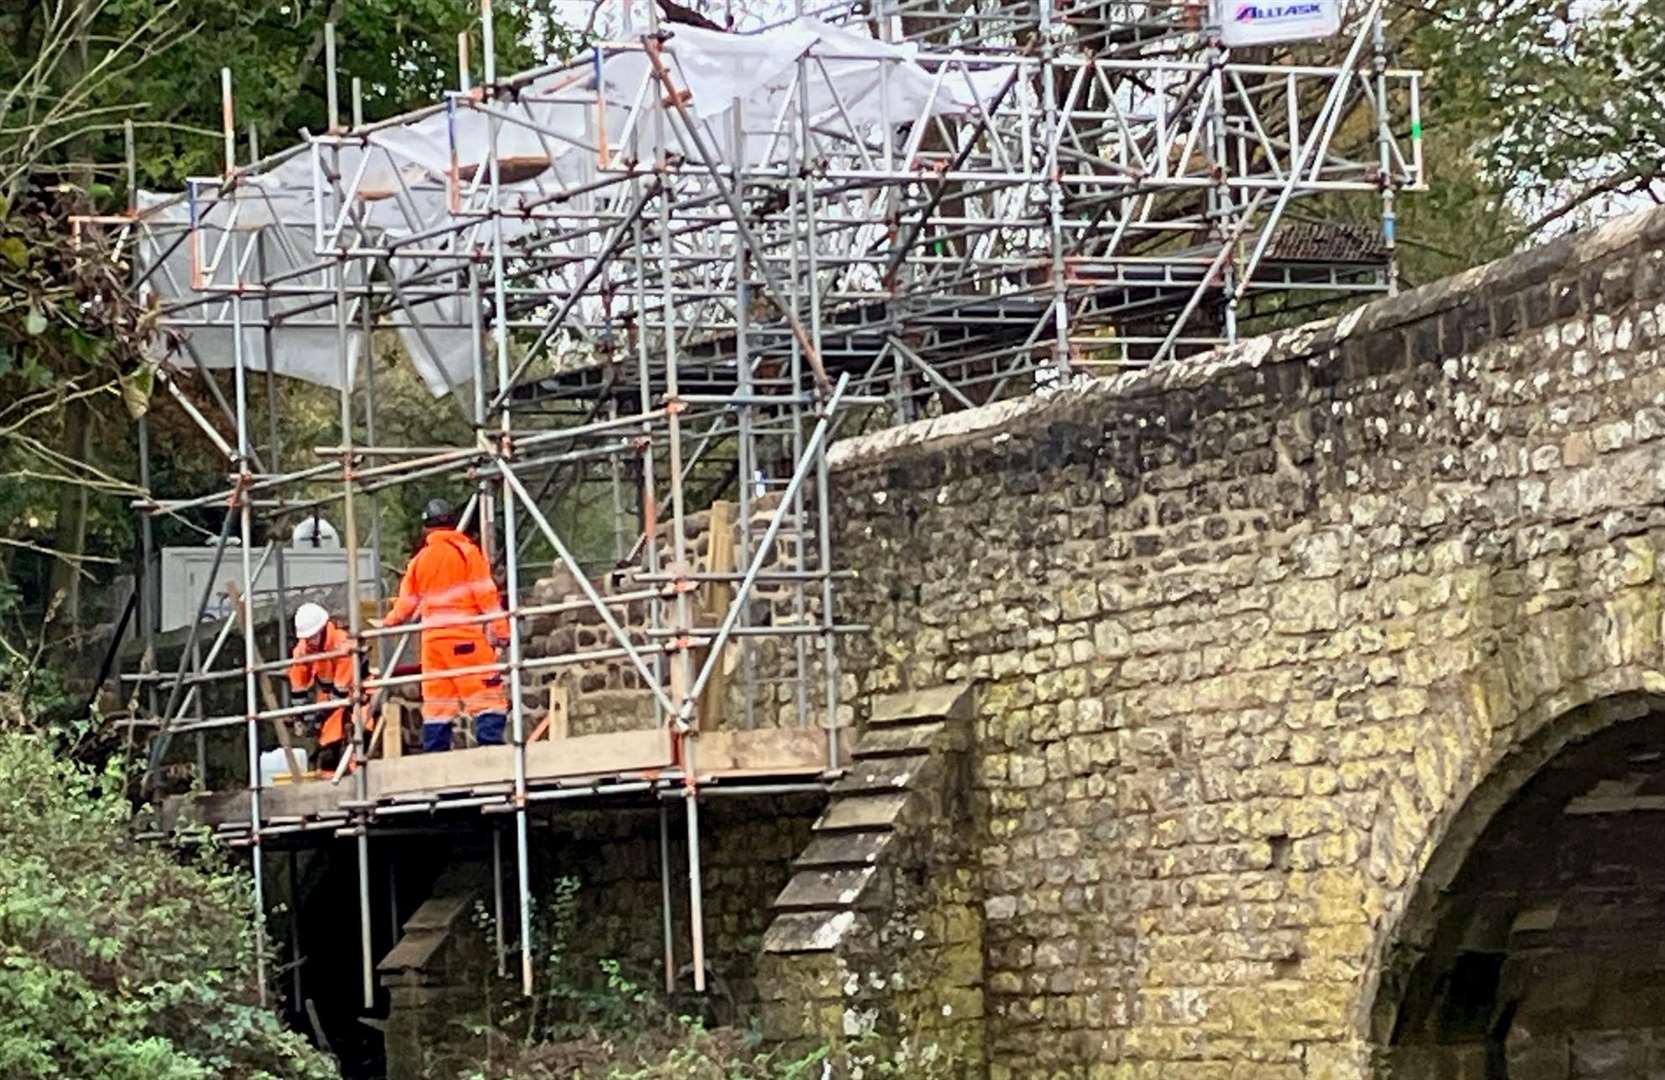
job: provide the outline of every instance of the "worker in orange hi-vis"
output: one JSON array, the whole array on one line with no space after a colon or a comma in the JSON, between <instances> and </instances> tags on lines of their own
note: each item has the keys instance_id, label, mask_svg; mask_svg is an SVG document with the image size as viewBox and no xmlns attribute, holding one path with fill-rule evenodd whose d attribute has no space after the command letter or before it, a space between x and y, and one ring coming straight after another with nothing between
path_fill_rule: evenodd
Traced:
<instances>
[{"instance_id":1,"label":"worker in orange hi-vis","mask_svg":"<svg viewBox=\"0 0 1665 1080\"><path fill-rule=\"evenodd\" d=\"M496 662L496 647L508 641L510 631L489 566L478 546L455 526L456 518L445 499L433 499L423 511L424 544L411 559L401 583L399 596L382 625L399 625L419 614L421 623L423 749L430 752L450 750L453 723L464 711L474 718L477 742L482 745L503 743L508 703L501 672L466 672ZM482 623L477 616L498 616Z\"/></svg>"},{"instance_id":2,"label":"worker in orange hi-vis","mask_svg":"<svg viewBox=\"0 0 1665 1080\"><path fill-rule=\"evenodd\" d=\"M353 694L353 654L347 651L349 644L348 635L332 621L324 608L308 601L297 609L294 618L296 640L288 673L291 690L298 695L312 690L318 702L348 698ZM318 731L318 767L324 771L333 771L347 747L352 732L346 706L338 706L321 717L312 717Z\"/></svg>"}]
</instances>

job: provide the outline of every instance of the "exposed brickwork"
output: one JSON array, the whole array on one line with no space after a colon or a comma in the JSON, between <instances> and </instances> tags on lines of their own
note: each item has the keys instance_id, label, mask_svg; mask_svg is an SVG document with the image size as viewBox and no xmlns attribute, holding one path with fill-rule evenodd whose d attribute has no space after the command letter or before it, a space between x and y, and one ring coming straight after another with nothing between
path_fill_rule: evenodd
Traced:
<instances>
[{"instance_id":1,"label":"exposed brickwork","mask_svg":"<svg viewBox=\"0 0 1665 1080\"><path fill-rule=\"evenodd\" d=\"M840 617L875 629L847 643L843 667L859 714L869 696L977 680L975 820L951 825L974 833L983 910L987 1043L994 1075L1349 1080L1380 1074L1371 1053L1392 1029L1393 1001L1377 992L1399 949L1432 932L1418 908L1478 834L1487 801L1526 781L1509 762L1604 721L1581 706L1628 691L1663 691L1659 554L1665 547L1665 214L1652 214L1485 268L1332 321L1246 343L1208 359L986 408L842 444L835 455L834 551L861 576L843 587Z\"/></svg>"}]
</instances>

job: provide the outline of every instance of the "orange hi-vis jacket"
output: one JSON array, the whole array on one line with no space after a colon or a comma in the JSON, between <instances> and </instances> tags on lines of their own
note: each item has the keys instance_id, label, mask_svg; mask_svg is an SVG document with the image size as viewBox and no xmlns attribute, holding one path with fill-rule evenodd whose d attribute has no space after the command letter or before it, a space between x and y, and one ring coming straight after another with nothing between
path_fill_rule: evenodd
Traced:
<instances>
[{"instance_id":1,"label":"orange hi-vis jacket","mask_svg":"<svg viewBox=\"0 0 1665 1080\"><path fill-rule=\"evenodd\" d=\"M399 596L385 621L389 626L404 623L419 613L425 639L431 634L482 633L487 625L499 639L507 640L510 631L490 569L482 552L466 534L454 529L431 529L426 536L423 547L413 556L402 579ZM495 613L501 616L485 624L465 622L475 616Z\"/></svg>"},{"instance_id":2,"label":"orange hi-vis jacket","mask_svg":"<svg viewBox=\"0 0 1665 1080\"><path fill-rule=\"evenodd\" d=\"M347 654L321 659L307 659L313 655L339 652L348 646L347 634L332 622L326 624L320 650L310 649L308 641L297 642L292 651L292 663L288 671L291 690L298 694L311 690L315 692L315 700L320 702L351 696L353 689L353 654ZM343 706L332 710L324 722L318 740L320 747L342 741L348 737L347 710Z\"/></svg>"},{"instance_id":3,"label":"orange hi-vis jacket","mask_svg":"<svg viewBox=\"0 0 1665 1080\"><path fill-rule=\"evenodd\" d=\"M423 546L412 559L401 582L400 595L385 623L399 625L420 612L423 626L421 640L423 718L425 723L447 723L465 711L475 716L505 712L508 706L502 674L495 672L450 673L495 662L486 631L488 626L500 641L509 637L510 629L484 554L465 534L453 529L430 530ZM498 615L486 623L464 621L478 615Z\"/></svg>"}]
</instances>

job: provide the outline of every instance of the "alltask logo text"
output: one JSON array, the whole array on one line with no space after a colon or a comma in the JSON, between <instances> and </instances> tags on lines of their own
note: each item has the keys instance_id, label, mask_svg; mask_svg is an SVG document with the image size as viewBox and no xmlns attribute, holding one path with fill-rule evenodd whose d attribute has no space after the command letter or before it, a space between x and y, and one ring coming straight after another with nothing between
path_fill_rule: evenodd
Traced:
<instances>
[{"instance_id":1,"label":"alltask logo text","mask_svg":"<svg viewBox=\"0 0 1665 1080\"><path fill-rule=\"evenodd\" d=\"M1236 9L1234 21L1239 22L1286 19L1318 15L1322 11L1319 3L1309 2L1277 5L1243 4Z\"/></svg>"}]
</instances>

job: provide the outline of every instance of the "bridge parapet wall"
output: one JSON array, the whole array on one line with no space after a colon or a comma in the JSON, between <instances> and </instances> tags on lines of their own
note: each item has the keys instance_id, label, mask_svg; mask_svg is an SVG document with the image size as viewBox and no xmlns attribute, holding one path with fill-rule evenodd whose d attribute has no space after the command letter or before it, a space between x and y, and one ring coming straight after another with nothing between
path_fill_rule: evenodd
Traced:
<instances>
[{"instance_id":1,"label":"bridge parapet wall","mask_svg":"<svg viewBox=\"0 0 1665 1080\"><path fill-rule=\"evenodd\" d=\"M860 577L843 588L841 618L875 628L845 645L843 670L854 699L975 681L975 819L940 826L976 830L989 1062L994 1076L1164 1076L1352 1080L1372 1075L1379 987L1395 978L1390 946L1408 933L1405 913L1466 800L1568 711L1622 692L1662 692L1660 556L1665 542L1665 212L1638 216L1321 323L1246 342L1197 362L1130 374L847 441L834 448L834 550Z\"/></svg>"}]
</instances>

